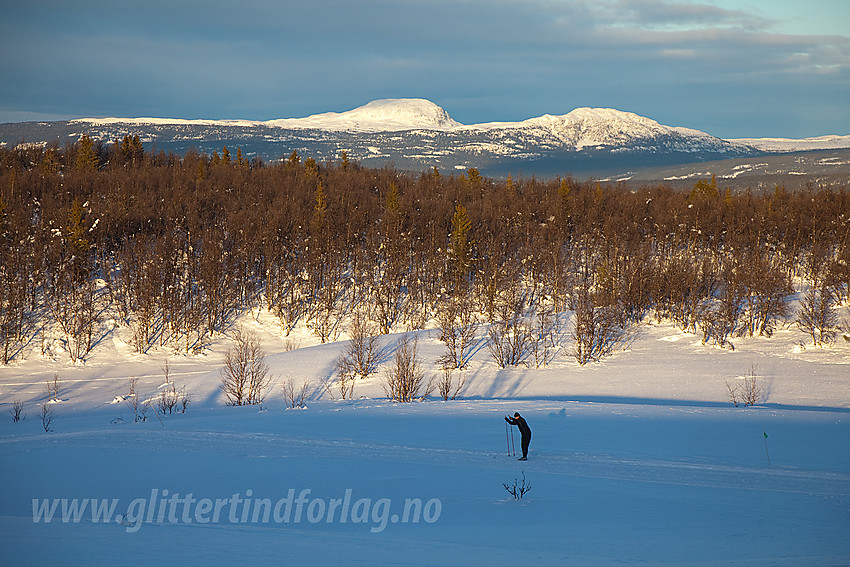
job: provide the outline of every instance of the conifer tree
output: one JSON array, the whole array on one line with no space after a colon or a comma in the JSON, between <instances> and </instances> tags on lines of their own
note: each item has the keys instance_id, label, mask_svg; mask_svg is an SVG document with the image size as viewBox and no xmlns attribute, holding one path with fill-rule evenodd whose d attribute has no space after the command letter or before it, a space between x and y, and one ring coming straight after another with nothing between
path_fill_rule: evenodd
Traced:
<instances>
[{"instance_id":1,"label":"conifer tree","mask_svg":"<svg viewBox=\"0 0 850 567\"><path fill-rule=\"evenodd\" d=\"M98 169L99 160L94 148L94 142L88 135L84 134L79 141L77 154L75 162L77 169L84 171L94 171Z\"/></svg>"},{"instance_id":2,"label":"conifer tree","mask_svg":"<svg viewBox=\"0 0 850 567\"><path fill-rule=\"evenodd\" d=\"M385 210L394 213L398 211L399 207L399 194L397 186L394 182L391 182L385 201Z\"/></svg>"},{"instance_id":3,"label":"conifer tree","mask_svg":"<svg viewBox=\"0 0 850 567\"><path fill-rule=\"evenodd\" d=\"M83 206L80 202L79 198L75 198L69 211L66 244L67 250L71 259L73 274L76 281L81 281L88 275L87 262L90 250L90 243L88 239L88 229L86 228L83 216L84 212Z\"/></svg>"},{"instance_id":4,"label":"conifer tree","mask_svg":"<svg viewBox=\"0 0 850 567\"><path fill-rule=\"evenodd\" d=\"M319 239L324 230L325 226L327 210L327 206L324 187L320 179L316 185L315 196L315 203L310 225L311 231L311 235L315 238Z\"/></svg>"},{"instance_id":5,"label":"conifer tree","mask_svg":"<svg viewBox=\"0 0 850 567\"><path fill-rule=\"evenodd\" d=\"M571 188L568 184L566 179L562 179L560 183L558 192L562 202L566 202L570 198Z\"/></svg>"},{"instance_id":6,"label":"conifer tree","mask_svg":"<svg viewBox=\"0 0 850 567\"><path fill-rule=\"evenodd\" d=\"M478 169L473 167L467 169L467 176L469 183L471 187L478 187L482 183L483 179Z\"/></svg>"},{"instance_id":7,"label":"conifer tree","mask_svg":"<svg viewBox=\"0 0 850 567\"><path fill-rule=\"evenodd\" d=\"M140 165L144 156L144 150L142 144L138 135L134 135L131 139L130 134L126 134L120 142L116 139L116 144L120 158L122 163L128 163L134 166Z\"/></svg>"},{"instance_id":8,"label":"conifer tree","mask_svg":"<svg viewBox=\"0 0 850 567\"><path fill-rule=\"evenodd\" d=\"M46 175L52 175L58 172L59 166L55 148L47 148L41 165L42 172Z\"/></svg>"},{"instance_id":9,"label":"conifer tree","mask_svg":"<svg viewBox=\"0 0 850 567\"><path fill-rule=\"evenodd\" d=\"M702 179L698 180L694 185L689 197L689 201L699 197L706 198L714 198L718 196L716 177L713 173L710 181L706 181Z\"/></svg>"},{"instance_id":10,"label":"conifer tree","mask_svg":"<svg viewBox=\"0 0 850 567\"><path fill-rule=\"evenodd\" d=\"M454 266L455 284L460 286L468 272L470 261L470 251L469 232L471 225L466 209L463 205L457 203L455 212L452 218L452 230L450 238L452 255Z\"/></svg>"},{"instance_id":11,"label":"conifer tree","mask_svg":"<svg viewBox=\"0 0 850 567\"><path fill-rule=\"evenodd\" d=\"M311 157L309 157L304 160L304 164L306 172L308 176L313 177L318 176L318 165L316 161Z\"/></svg>"}]
</instances>

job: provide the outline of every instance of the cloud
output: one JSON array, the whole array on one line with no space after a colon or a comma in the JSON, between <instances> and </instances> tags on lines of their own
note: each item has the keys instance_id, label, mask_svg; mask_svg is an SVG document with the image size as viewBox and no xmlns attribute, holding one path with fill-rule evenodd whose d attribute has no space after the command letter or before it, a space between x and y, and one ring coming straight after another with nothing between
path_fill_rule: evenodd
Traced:
<instances>
[{"instance_id":1,"label":"cloud","mask_svg":"<svg viewBox=\"0 0 850 567\"><path fill-rule=\"evenodd\" d=\"M658 52L661 57L670 58L693 58L697 56L696 50L692 49L663 49Z\"/></svg>"},{"instance_id":2,"label":"cloud","mask_svg":"<svg viewBox=\"0 0 850 567\"><path fill-rule=\"evenodd\" d=\"M743 10L731 10L700 2L641 0L603 0L593 4L598 13L600 22L612 25L640 27L646 29L701 29L713 27L747 30L762 30L771 26L774 21Z\"/></svg>"},{"instance_id":3,"label":"cloud","mask_svg":"<svg viewBox=\"0 0 850 567\"><path fill-rule=\"evenodd\" d=\"M462 122L517 120L545 113L565 113L578 106L608 106L634 111L664 122L703 128L719 135L759 135L757 117L766 112L804 115L812 124L806 134L818 135L822 125L834 126L836 116L848 116L846 94L850 88L850 39L840 36L779 34L775 20L748 9L728 8L706 1L590 0L366 0L355 2L320 0L284 2L265 0L125 3L88 0L72 3L45 0L34 9L30 3L11 3L0 26L0 77L0 109L69 115L162 115L187 117L268 119L346 110L375 98L419 96L434 100ZM720 123L729 125L730 132L711 130Z\"/></svg>"}]
</instances>

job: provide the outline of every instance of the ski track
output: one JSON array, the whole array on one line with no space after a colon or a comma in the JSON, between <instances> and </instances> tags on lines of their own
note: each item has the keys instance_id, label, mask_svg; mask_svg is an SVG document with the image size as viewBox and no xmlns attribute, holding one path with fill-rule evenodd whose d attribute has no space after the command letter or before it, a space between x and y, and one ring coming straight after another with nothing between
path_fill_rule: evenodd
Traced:
<instances>
[{"instance_id":1,"label":"ski track","mask_svg":"<svg viewBox=\"0 0 850 567\"><path fill-rule=\"evenodd\" d=\"M516 459L500 452L453 449L361 442L345 439L333 440L266 433L243 433L208 431L121 431L119 425L109 431L87 431L53 434L47 439L42 436L25 436L0 439L0 445L6 454L57 444L101 448L168 449L197 454L222 454L240 458L331 458L356 460L403 461L433 465L516 471ZM523 472L570 476L583 478L697 487L704 488L797 493L850 500L850 474L780 467L760 468L711 463L630 458L599 454L560 452L532 452L531 460L523 463Z\"/></svg>"}]
</instances>

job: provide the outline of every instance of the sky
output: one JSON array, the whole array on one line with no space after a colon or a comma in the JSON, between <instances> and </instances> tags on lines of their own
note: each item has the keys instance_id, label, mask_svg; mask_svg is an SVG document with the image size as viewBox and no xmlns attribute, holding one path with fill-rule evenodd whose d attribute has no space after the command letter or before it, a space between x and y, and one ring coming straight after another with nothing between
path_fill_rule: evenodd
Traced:
<instances>
[{"instance_id":1,"label":"sky","mask_svg":"<svg viewBox=\"0 0 850 567\"><path fill-rule=\"evenodd\" d=\"M850 133L850 0L371 0L360 1L212 0L198 1L0 0L0 122L112 116L267 120L349 110L375 99L412 97L430 99L463 124L522 120L544 114L564 114L578 107L605 107L634 112L668 125L695 128L720 137L804 137Z\"/></svg>"}]
</instances>

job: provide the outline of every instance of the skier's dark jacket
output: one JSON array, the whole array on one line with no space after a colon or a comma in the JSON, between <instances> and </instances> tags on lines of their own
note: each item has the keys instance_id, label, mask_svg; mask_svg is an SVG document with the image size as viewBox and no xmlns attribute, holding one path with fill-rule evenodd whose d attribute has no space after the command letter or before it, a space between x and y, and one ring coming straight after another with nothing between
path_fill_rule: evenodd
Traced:
<instances>
[{"instance_id":1,"label":"skier's dark jacket","mask_svg":"<svg viewBox=\"0 0 850 567\"><path fill-rule=\"evenodd\" d=\"M518 427L520 433L523 438L531 438L531 431L525 419L521 416L515 418L511 418L506 416L505 418L507 422Z\"/></svg>"}]
</instances>

